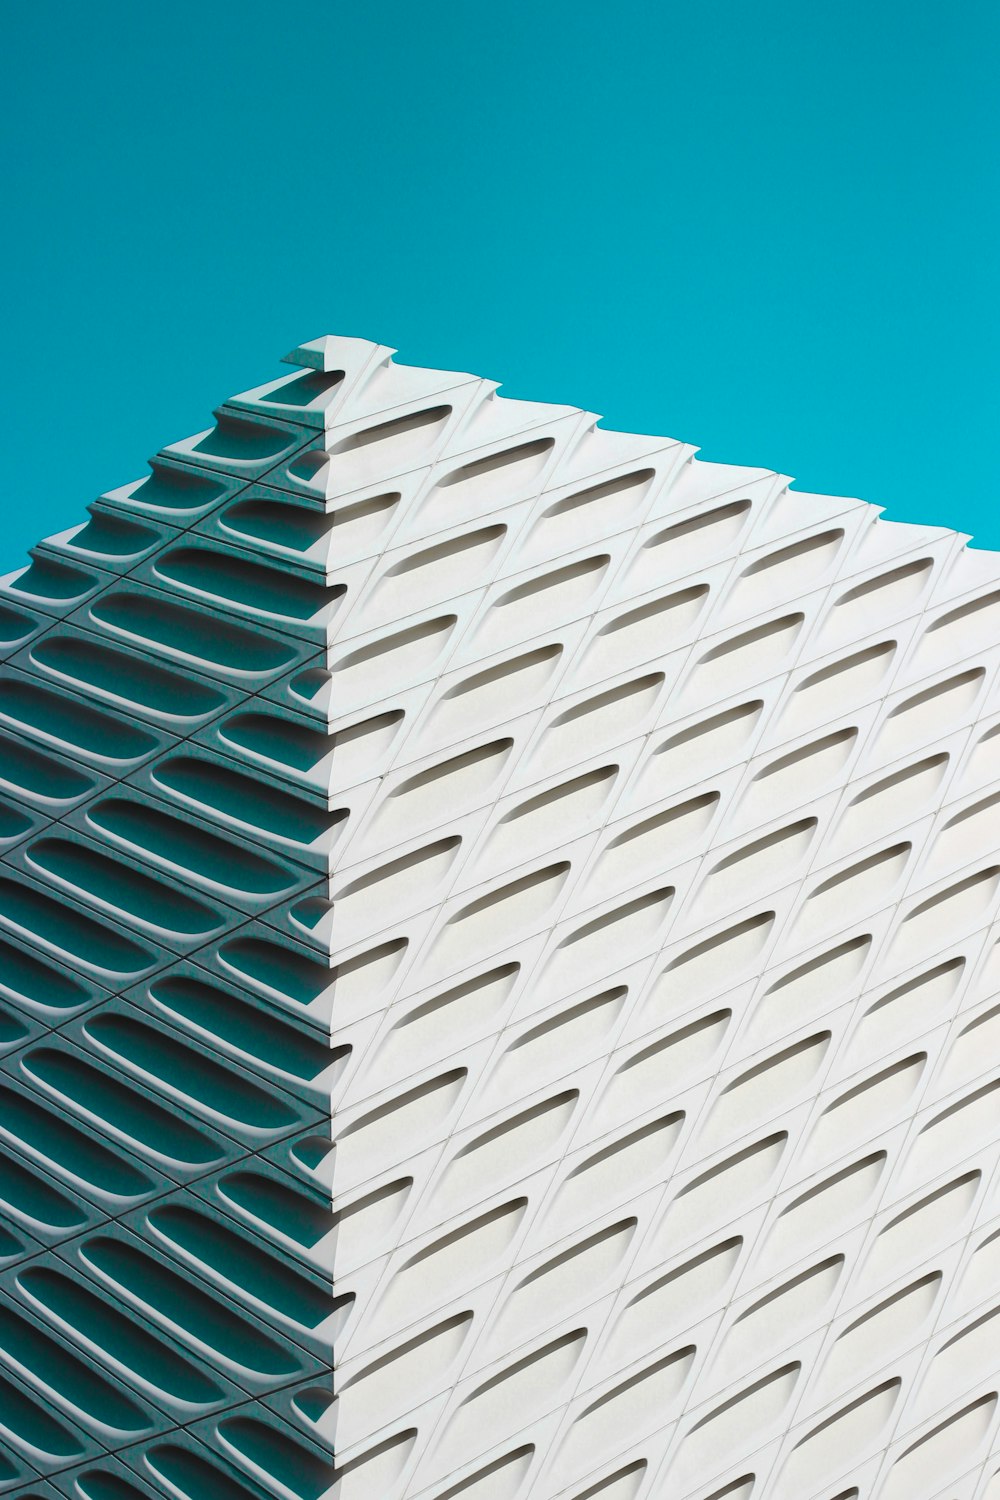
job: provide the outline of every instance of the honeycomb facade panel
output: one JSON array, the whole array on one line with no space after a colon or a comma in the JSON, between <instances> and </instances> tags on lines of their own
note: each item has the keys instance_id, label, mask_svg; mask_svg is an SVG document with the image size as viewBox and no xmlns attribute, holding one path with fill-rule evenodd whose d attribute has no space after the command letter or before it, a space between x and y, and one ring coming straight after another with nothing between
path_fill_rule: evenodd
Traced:
<instances>
[{"instance_id":1,"label":"honeycomb facade panel","mask_svg":"<svg viewBox=\"0 0 1000 1500\"><path fill-rule=\"evenodd\" d=\"M492 381L399 365L385 346L328 336L292 352L293 372L228 400L207 431L161 450L147 478L111 491L1 584L0 636L0 1488L27 1497L262 1500L995 1500L1000 1494L1000 754L1000 562L953 531L886 522L862 501L795 492L786 475L700 461L683 442L602 430L593 413L500 397Z\"/></svg>"}]
</instances>

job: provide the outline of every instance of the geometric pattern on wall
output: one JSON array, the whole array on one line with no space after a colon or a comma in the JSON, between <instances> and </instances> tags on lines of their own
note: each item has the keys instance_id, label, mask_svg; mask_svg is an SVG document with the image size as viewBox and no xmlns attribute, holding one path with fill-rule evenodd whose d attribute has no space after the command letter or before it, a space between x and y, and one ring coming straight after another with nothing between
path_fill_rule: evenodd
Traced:
<instances>
[{"instance_id":1,"label":"geometric pattern on wall","mask_svg":"<svg viewBox=\"0 0 1000 1500\"><path fill-rule=\"evenodd\" d=\"M950 531L887 522L862 501L796 493L782 474L702 462L685 443L601 430L593 413L499 397L492 381L395 364L383 345L325 337L287 357L298 369L221 406L214 429L161 450L147 478L101 496L84 525L43 542L3 585L0 618L0 1487L41 1500L264 1500L902 1500L997 1500L1000 1495L1000 560Z\"/></svg>"}]
</instances>

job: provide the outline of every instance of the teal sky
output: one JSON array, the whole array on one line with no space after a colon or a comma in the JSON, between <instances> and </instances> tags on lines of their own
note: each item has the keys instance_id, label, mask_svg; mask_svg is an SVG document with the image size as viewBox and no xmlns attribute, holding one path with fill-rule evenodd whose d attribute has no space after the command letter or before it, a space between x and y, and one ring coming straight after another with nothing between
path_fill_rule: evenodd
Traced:
<instances>
[{"instance_id":1,"label":"teal sky","mask_svg":"<svg viewBox=\"0 0 1000 1500\"><path fill-rule=\"evenodd\" d=\"M74 523L95 494L143 473L145 457L164 443L208 425L213 404L272 375L276 359L297 341L336 331L396 345L403 360L488 374L515 396L578 404L603 414L608 426L684 437L711 459L781 468L808 489L865 497L900 518L954 526L1000 548L995 449L1000 388L1000 158L997 141L1000 11L994 0L939 7L917 0L841 0L841 4L544 0L496 6L465 0L320 0L312 5L176 0L167 6L39 0L7 9L1 98L5 127L3 537L0 572L15 566L36 538Z\"/></svg>"}]
</instances>

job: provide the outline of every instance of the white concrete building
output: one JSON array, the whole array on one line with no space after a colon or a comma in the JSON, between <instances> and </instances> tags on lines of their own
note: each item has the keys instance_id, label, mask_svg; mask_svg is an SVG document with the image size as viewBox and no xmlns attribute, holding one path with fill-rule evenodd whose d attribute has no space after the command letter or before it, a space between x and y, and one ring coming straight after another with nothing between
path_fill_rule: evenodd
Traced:
<instances>
[{"instance_id":1,"label":"white concrete building","mask_svg":"<svg viewBox=\"0 0 1000 1500\"><path fill-rule=\"evenodd\" d=\"M779 473L700 462L683 442L600 430L593 413L499 397L493 381L395 364L387 347L331 336L293 351L297 371L226 402L212 430L161 450L147 479L102 496L86 525L48 540L3 586L0 685L0 1023L0 1480L27 1497L133 1500L146 1495L395 1500L998 1500L1000 1353L1000 560L951 531L886 522L864 502L795 492Z\"/></svg>"}]
</instances>

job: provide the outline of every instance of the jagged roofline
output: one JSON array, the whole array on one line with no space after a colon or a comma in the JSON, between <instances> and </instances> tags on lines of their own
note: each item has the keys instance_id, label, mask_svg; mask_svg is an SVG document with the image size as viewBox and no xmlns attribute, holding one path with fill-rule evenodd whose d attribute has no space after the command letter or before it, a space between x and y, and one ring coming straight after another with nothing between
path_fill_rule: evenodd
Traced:
<instances>
[{"instance_id":1,"label":"jagged roofline","mask_svg":"<svg viewBox=\"0 0 1000 1500\"><path fill-rule=\"evenodd\" d=\"M386 415L462 386L475 390L476 404L485 401L497 412L504 411L497 437L573 415L596 427L602 418L578 408L497 396L499 383L461 372L433 370L396 363L393 347L358 338L326 335L299 345L282 360L317 376L313 392L305 384L311 375L282 376L231 397L216 411L224 430L209 429L166 445L152 461L153 479L134 482L106 492L102 500L152 513L162 508L148 503L146 493L156 488L157 472L175 474L177 463L239 479L268 477L287 496L332 499L309 471L310 462L327 469L320 455L322 439L308 438L302 429L324 431L364 423L366 417L383 411ZM240 417L294 424L296 433L273 427L274 453L253 454L253 433L238 431ZM82 524L45 539L41 546L66 547L87 558L102 557L86 545ZM601 437L650 444L654 450L672 445L675 440L665 437L645 438L600 427ZM724 493L724 475L731 474L736 487L751 471L735 465L710 464L721 479L717 492ZM202 513L202 506L162 507L164 513L181 524ZM316 455L299 466L303 476L288 473L286 459L305 448ZM906 526L916 534L937 529L891 521L883 525ZM752 470L790 485L792 480L776 471ZM10 587L26 570L22 568L6 575L0 582ZM868 502L836 497L837 509ZM448 442L448 453L462 453L467 444ZM803 495L802 501L828 502L835 497ZM693 459L699 449L685 444L686 456ZM256 445L262 449L268 437L257 434ZM251 451L239 452L241 436ZM291 439L287 445L280 443L281 430ZM457 423L453 432L460 437L463 423ZM281 400L283 388L293 399ZM819 509L808 520L819 520Z\"/></svg>"}]
</instances>

